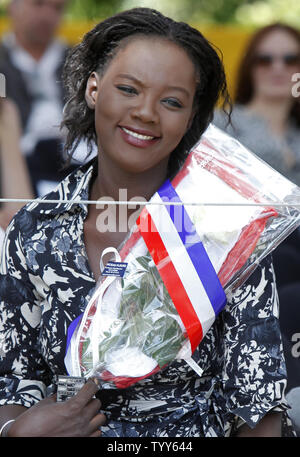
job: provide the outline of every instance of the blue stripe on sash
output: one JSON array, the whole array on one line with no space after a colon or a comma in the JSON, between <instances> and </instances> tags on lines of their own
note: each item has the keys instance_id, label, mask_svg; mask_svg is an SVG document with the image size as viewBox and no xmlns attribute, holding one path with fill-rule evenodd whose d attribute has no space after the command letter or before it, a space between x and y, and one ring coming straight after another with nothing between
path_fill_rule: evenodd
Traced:
<instances>
[{"instance_id":1,"label":"blue stripe on sash","mask_svg":"<svg viewBox=\"0 0 300 457\"><path fill-rule=\"evenodd\" d=\"M77 325L80 321L83 315L83 313L81 313L76 319L71 322L68 328L67 333L67 339L65 353L67 355L71 339L73 334L77 327Z\"/></svg>"},{"instance_id":2,"label":"blue stripe on sash","mask_svg":"<svg viewBox=\"0 0 300 457\"><path fill-rule=\"evenodd\" d=\"M196 231L195 227L190 218L183 205L164 206L165 207L169 213L171 219L183 243L206 292L216 315L222 310L226 303L227 299L223 288L200 238ZM180 198L176 191L169 180L167 180L158 191L158 193L163 201L170 202L181 202Z\"/></svg>"}]
</instances>

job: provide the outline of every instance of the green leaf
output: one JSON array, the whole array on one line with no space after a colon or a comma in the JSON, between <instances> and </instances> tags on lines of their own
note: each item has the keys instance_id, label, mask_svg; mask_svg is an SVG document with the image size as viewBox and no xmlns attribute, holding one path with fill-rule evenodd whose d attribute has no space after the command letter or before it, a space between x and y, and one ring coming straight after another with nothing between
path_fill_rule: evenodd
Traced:
<instances>
[{"instance_id":1,"label":"green leaf","mask_svg":"<svg viewBox=\"0 0 300 457\"><path fill-rule=\"evenodd\" d=\"M113 326L106 332L105 337L99 344L99 365L103 364L107 351L132 347L138 347L146 355L154 359L160 367L174 360L185 339L180 326L176 320L178 316L177 311L173 304L169 294L151 257L148 253L147 255L138 257L134 263L127 270L121 282L122 289L118 319L124 321L116 336L116 330ZM91 357L87 354L85 359L90 365Z\"/></svg>"}]
</instances>

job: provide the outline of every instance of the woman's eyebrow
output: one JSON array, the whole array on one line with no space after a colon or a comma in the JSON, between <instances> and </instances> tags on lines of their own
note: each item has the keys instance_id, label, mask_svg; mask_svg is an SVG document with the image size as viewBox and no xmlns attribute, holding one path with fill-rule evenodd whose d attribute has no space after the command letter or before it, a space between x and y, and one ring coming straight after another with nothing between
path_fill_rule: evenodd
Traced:
<instances>
[{"instance_id":1,"label":"woman's eyebrow","mask_svg":"<svg viewBox=\"0 0 300 457\"><path fill-rule=\"evenodd\" d=\"M118 74L117 76L123 78L131 80L141 85L143 85L142 81L141 81L137 78L129 74L125 74L121 73L122 74Z\"/></svg>"},{"instance_id":2,"label":"woman's eyebrow","mask_svg":"<svg viewBox=\"0 0 300 457\"><path fill-rule=\"evenodd\" d=\"M128 79L143 87L145 87L145 84L140 80L132 75L128 74L124 74L122 73L117 75L119 76L117 77ZM167 89L170 90L174 90L179 91L183 93L188 97L190 97L190 95L189 91L182 87L178 86L167 86Z\"/></svg>"}]
</instances>

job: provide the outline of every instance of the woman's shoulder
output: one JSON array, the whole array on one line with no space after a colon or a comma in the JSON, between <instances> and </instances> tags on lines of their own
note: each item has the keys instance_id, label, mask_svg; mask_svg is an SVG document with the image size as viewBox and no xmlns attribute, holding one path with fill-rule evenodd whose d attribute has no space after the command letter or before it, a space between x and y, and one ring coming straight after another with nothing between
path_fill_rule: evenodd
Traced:
<instances>
[{"instance_id":1,"label":"woman's shoulder","mask_svg":"<svg viewBox=\"0 0 300 457\"><path fill-rule=\"evenodd\" d=\"M9 224L7 231L10 232L10 236L20 236L24 239L28 233L32 236L33 231L37 231L41 225L58 218L64 214L71 216L78 208L87 212L87 207L81 201L88 200L89 192L89 185L91 178L97 169L97 161L94 159L79 167L65 178L51 191L47 194L39 198L32 200L25 205L18 211Z\"/></svg>"},{"instance_id":2,"label":"woman's shoulder","mask_svg":"<svg viewBox=\"0 0 300 457\"><path fill-rule=\"evenodd\" d=\"M89 195L89 187L90 181L95 172L97 172L97 159L93 159L85 164L80 166L74 171L73 171L62 180L52 191L40 198L35 199L25 206L24 209L35 214L50 215L54 215L66 210L72 210L72 206L74 206L74 201L87 200Z\"/></svg>"}]
</instances>

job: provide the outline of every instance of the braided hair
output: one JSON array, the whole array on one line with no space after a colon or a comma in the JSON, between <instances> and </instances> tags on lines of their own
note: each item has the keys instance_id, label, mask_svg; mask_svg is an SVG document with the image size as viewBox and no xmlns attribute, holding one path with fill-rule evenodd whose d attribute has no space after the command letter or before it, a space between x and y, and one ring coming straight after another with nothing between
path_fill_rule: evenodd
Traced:
<instances>
[{"instance_id":1,"label":"braided hair","mask_svg":"<svg viewBox=\"0 0 300 457\"><path fill-rule=\"evenodd\" d=\"M195 114L191 126L170 156L169 167L169 176L173 175L183 163L191 147L196 143L211 121L213 117L214 108L220 96L223 98L223 110L230 102L223 65L216 51L198 30L182 22L177 22L153 9L147 8L133 8L110 17L98 24L84 36L82 42L73 48L69 53L64 67L63 78L68 95L68 99L64 109L64 116L62 124L67 130L65 149L68 154L70 160L73 153L81 140L87 141L89 155L97 141L94 123L94 111L87 106L85 98L85 93L87 82L92 72L96 71L101 75L120 48L130 40L138 36L149 37L159 37L169 40L185 50L195 66L198 81L194 99L194 110Z\"/></svg>"}]
</instances>

